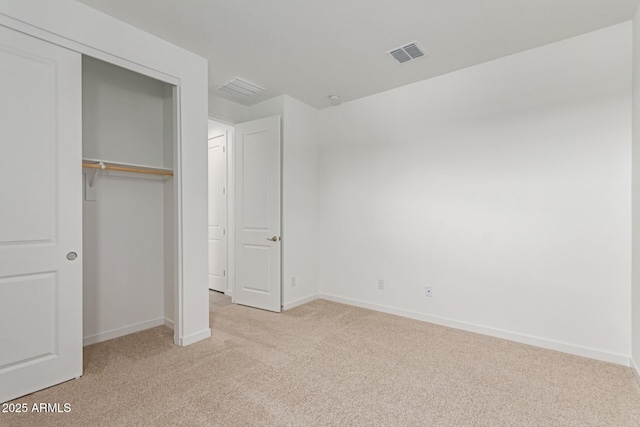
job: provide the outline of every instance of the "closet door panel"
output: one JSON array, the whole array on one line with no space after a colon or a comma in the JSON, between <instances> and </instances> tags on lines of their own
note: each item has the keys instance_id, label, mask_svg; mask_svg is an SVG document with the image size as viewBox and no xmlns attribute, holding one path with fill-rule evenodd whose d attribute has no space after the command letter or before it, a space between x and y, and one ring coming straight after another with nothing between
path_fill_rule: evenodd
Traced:
<instances>
[{"instance_id":1,"label":"closet door panel","mask_svg":"<svg viewBox=\"0 0 640 427\"><path fill-rule=\"evenodd\" d=\"M0 192L2 199L0 206L0 245L51 242L55 241L55 226L56 222L55 197L58 186L56 174L56 156L58 140L46 136L55 134L56 126L56 62L47 58L32 55L5 45L0 45L0 60L3 94L0 98L0 114L5 118L0 129L0 139L3 145L11 145L17 156L0 156ZM29 179L15 179L23 175L28 170L30 175ZM15 120L8 120L9 116Z\"/></svg>"},{"instance_id":2,"label":"closet door panel","mask_svg":"<svg viewBox=\"0 0 640 427\"><path fill-rule=\"evenodd\" d=\"M41 273L0 279L0 286L3 291L3 297L13 302L7 309L0 312L0 325L12 325L5 332L7 340L2 342L6 347L6 351L0 352L0 366L8 366L26 360L32 360L56 354L56 332L55 328L56 320L59 314L55 296L57 289L57 275L53 273ZM29 312L19 312L25 307L30 307ZM25 340L25 336L31 338ZM35 312L36 316L31 315Z\"/></svg>"},{"instance_id":3,"label":"closet door panel","mask_svg":"<svg viewBox=\"0 0 640 427\"><path fill-rule=\"evenodd\" d=\"M81 176L81 71L79 54L46 42L0 26L0 172L0 307L0 393L0 401L6 401L79 376L82 372L82 345Z\"/></svg>"}]
</instances>

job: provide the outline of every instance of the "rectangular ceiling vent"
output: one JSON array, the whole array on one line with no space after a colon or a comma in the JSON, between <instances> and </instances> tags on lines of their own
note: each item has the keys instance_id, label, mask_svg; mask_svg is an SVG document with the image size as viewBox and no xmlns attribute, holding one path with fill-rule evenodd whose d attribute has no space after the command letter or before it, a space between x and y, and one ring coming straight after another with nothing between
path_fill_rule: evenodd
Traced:
<instances>
[{"instance_id":1,"label":"rectangular ceiling vent","mask_svg":"<svg viewBox=\"0 0 640 427\"><path fill-rule=\"evenodd\" d=\"M425 56L424 50L420 47L416 41L413 42L401 47L393 49L387 52L386 53L392 57L396 61L401 64L413 60L420 58Z\"/></svg>"},{"instance_id":2,"label":"rectangular ceiling vent","mask_svg":"<svg viewBox=\"0 0 640 427\"><path fill-rule=\"evenodd\" d=\"M219 89L224 90L239 95L247 97L254 95L261 92L265 91L265 89L236 77L219 87Z\"/></svg>"}]
</instances>

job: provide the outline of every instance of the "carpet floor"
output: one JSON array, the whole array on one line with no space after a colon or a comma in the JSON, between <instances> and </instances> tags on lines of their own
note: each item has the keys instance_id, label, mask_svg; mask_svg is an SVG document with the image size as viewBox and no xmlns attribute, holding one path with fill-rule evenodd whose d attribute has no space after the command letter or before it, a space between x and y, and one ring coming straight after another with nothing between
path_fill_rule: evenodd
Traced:
<instances>
[{"instance_id":1,"label":"carpet floor","mask_svg":"<svg viewBox=\"0 0 640 427\"><path fill-rule=\"evenodd\" d=\"M159 327L84 348L84 377L15 400L19 403L70 403L70 413L0 413L0 426L451 426L640 426L640 389L630 368L583 358L331 302L318 300L278 315L237 305L225 306L210 314L213 338L182 348L172 345L172 330Z\"/></svg>"}]
</instances>

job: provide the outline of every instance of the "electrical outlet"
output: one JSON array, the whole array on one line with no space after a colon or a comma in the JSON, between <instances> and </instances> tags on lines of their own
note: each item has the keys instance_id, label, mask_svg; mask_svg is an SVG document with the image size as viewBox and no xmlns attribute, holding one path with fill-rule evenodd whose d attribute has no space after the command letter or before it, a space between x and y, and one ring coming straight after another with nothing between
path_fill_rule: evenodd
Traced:
<instances>
[{"instance_id":1,"label":"electrical outlet","mask_svg":"<svg viewBox=\"0 0 640 427\"><path fill-rule=\"evenodd\" d=\"M425 296L428 297L432 297L432 288L428 286L426 287L425 288Z\"/></svg>"},{"instance_id":2,"label":"electrical outlet","mask_svg":"<svg viewBox=\"0 0 640 427\"><path fill-rule=\"evenodd\" d=\"M296 287L297 283L296 281L296 277L294 276L292 276L291 279L291 287Z\"/></svg>"},{"instance_id":3,"label":"electrical outlet","mask_svg":"<svg viewBox=\"0 0 640 427\"><path fill-rule=\"evenodd\" d=\"M378 279L378 289L380 290L384 290L384 280L380 279Z\"/></svg>"}]
</instances>

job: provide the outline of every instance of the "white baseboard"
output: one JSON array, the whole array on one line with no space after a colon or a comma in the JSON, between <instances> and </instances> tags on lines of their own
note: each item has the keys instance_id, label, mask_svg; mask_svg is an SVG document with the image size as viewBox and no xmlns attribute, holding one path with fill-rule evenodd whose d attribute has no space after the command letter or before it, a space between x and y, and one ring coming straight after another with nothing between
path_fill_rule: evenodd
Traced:
<instances>
[{"instance_id":1,"label":"white baseboard","mask_svg":"<svg viewBox=\"0 0 640 427\"><path fill-rule=\"evenodd\" d=\"M89 345L109 340L158 326L166 324L164 317L151 320L123 327L110 330L96 334L90 335L83 338L83 346Z\"/></svg>"},{"instance_id":2,"label":"white baseboard","mask_svg":"<svg viewBox=\"0 0 640 427\"><path fill-rule=\"evenodd\" d=\"M391 307L333 295L320 293L318 298L395 315L476 333L504 339L543 348L603 361L630 367L631 361L630 356L603 351L595 349L518 333L484 326L442 317Z\"/></svg>"},{"instance_id":3,"label":"white baseboard","mask_svg":"<svg viewBox=\"0 0 640 427\"><path fill-rule=\"evenodd\" d=\"M319 294L315 294L310 296L298 299L294 301L287 303L286 302L283 306L283 311L286 311L296 307L310 302L315 300L319 298Z\"/></svg>"},{"instance_id":4,"label":"white baseboard","mask_svg":"<svg viewBox=\"0 0 640 427\"><path fill-rule=\"evenodd\" d=\"M228 289L223 293L228 296L232 296L233 294L233 293L232 289Z\"/></svg>"},{"instance_id":5,"label":"white baseboard","mask_svg":"<svg viewBox=\"0 0 640 427\"><path fill-rule=\"evenodd\" d=\"M209 338L211 335L211 328L206 328L205 330L182 337L179 338L178 346L187 346L196 342Z\"/></svg>"},{"instance_id":6,"label":"white baseboard","mask_svg":"<svg viewBox=\"0 0 640 427\"><path fill-rule=\"evenodd\" d=\"M165 317L164 320L164 326L165 326L173 330L174 330L174 321L169 319Z\"/></svg>"}]
</instances>

